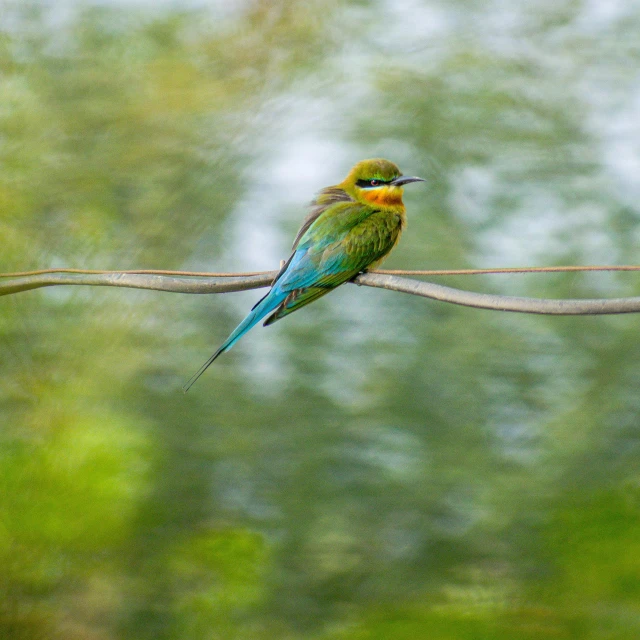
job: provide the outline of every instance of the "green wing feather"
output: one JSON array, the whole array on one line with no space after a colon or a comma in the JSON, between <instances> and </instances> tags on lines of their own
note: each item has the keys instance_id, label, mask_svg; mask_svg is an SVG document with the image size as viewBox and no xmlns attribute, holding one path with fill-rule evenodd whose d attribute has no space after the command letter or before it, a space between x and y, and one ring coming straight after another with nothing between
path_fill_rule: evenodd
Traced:
<instances>
[{"instance_id":1,"label":"green wing feather","mask_svg":"<svg viewBox=\"0 0 640 640\"><path fill-rule=\"evenodd\" d=\"M304 231L296 240L294 253L274 284L284 291L288 291L287 297L273 314L263 324L268 325L319 298L338 286L352 279L373 263L380 262L398 241L404 222L403 213L390 210L383 210L350 201L331 203L309 223Z\"/></svg>"}]
</instances>

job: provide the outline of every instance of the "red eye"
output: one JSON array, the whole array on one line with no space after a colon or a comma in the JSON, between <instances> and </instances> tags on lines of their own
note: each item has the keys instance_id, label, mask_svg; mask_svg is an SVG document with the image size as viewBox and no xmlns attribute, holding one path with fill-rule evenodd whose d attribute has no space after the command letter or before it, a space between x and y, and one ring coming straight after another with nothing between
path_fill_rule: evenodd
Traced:
<instances>
[{"instance_id":1,"label":"red eye","mask_svg":"<svg viewBox=\"0 0 640 640\"><path fill-rule=\"evenodd\" d=\"M370 185L374 187L380 185L380 180L374 179L373 178L370 182Z\"/></svg>"}]
</instances>

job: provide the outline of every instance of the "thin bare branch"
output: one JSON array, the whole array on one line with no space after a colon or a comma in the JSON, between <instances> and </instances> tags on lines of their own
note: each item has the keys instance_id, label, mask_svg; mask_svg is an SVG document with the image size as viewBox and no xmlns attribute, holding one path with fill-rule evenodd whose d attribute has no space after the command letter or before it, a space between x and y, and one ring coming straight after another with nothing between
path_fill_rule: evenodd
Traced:
<instances>
[{"instance_id":1,"label":"thin bare branch","mask_svg":"<svg viewBox=\"0 0 640 640\"><path fill-rule=\"evenodd\" d=\"M477 293L391 275L376 273L365 273L355 279L355 284L377 287L411 294L460 305L493 310L550 315L593 315L631 313L640 312L640 297L601 299L542 299Z\"/></svg>"},{"instance_id":2,"label":"thin bare branch","mask_svg":"<svg viewBox=\"0 0 640 640\"><path fill-rule=\"evenodd\" d=\"M144 273L113 272L97 273L59 272L20 276L8 279L0 279L0 296L56 285L81 285L122 287L191 294L218 293L230 292L269 286L277 272L273 271L257 275L230 277L181 277Z\"/></svg>"},{"instance_id":3,"label":"thin bare branch","mask_svg":"<svg viewBox=\"0 0 640 640\"><path fill-rule=\"evenodd\" d=\"M6 295L54 285L82 285L123 287L182 293L220 293L238 291L269 286L277 271L246 275L235 274L195 276L190 272L183 272L191 275L163 275L151 270L132 272L98 272L49 270L45 272L0 279L0 295ZM461 305L494 310L541 314L564 315L614 314L640 312L640 297L605 299L574 299L566 300L538 299L477 293L410 279L382 272L373 272L359 275L354 282L359 285L388 289ZM596 268L602 270L612 268Z\"/></svg>"}]
</instances>

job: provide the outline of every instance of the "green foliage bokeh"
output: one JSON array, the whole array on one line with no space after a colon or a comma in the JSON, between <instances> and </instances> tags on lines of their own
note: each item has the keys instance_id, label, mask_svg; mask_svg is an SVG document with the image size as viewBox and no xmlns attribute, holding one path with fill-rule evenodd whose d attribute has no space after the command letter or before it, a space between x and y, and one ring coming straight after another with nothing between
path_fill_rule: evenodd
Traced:
<instances>
[{"instance_id":1,"label":"green foliage bokeh","mask_svg":"<svg viewBox=\"0 0 640 640\"><path fill-rule=\"evenodd\" d=\"M97 288L52 288L0 300L0 638L29 640L265 639L372 640L557 639L628 640L640 636L640 419L637 317L538 318L465 309L348 285L275 327L252 332L184 397L180 385L230 331L258 293L204 297ZM637 262L638 206L632 171L639 144L634 122L640 12L630 0L600 15L597 2L550 3L386 2L258 1L198 9L76 2L60 15L46 3L6 2L0 27L0 272L53 267L124 268L272 269L286 250L313 190L339 180L352 163L366 156L384 155L429 182L406 192L410 228L387 265L411 268ZM449 280L455 286L552 298L637 294L633 275L567 275Z\"/></svg>"}]
</instances>

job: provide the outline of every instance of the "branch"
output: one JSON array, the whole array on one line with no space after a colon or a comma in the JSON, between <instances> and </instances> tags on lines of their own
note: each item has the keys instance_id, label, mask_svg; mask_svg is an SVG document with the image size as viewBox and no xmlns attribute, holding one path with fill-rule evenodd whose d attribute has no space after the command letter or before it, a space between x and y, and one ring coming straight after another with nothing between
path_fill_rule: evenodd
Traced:
<instances>
[{"instance_id":1,"label":"branch","mask_svg":"<svg viewBox=\"0 0 640 640\"><path fill-rule=\"evenodd\" d=\"M48 270L0 279L0 295L6 295L43 287L58 285L82 285L123 287L180 293L199 294L232 292L269 286L277 272L273 271L246 275L235 274L219 275L194 274L190 272L161 272L148 270L133 272L90 272L78 270ZM471 307L516 312L557 315L575 315L614 314L640 312L640 297L605 299L539 299L478 293L452 288L381 272L372 272L359 275L354 280L355 284L392 290ZM551 270L637 270L637 268L617 267L566 267L555 267Z\"/></svg>"},{"instance_id":2,"label":"branch","mask_svg":"<svg viewBox=\"0 0 640 640\"><path fill-rule=\"evenodd\" d=\"M544 299L476 293L412 279L372 272L359 275L354 281L356 284L387 289L471 307L504 311L550 315L589 315L614 314L640 312L640 297L601 299Z\"/></svg>"},{"instance_id":3,"label":"branch","mask_svg":"<svg viewBox=\"0 0 640 640\"><path fill-rule=\"evenodd\" d=\"M245 276L201 276L196 279L192 277L163 275L147 272L66 272L56 271L39 272L34 275L24 275L5 280L0 278L0 296L55 285L81 285L122 287L181 293L200 294L232 292L269 286L277 273L277 271Z\"/></svg>"}]
</instances>

